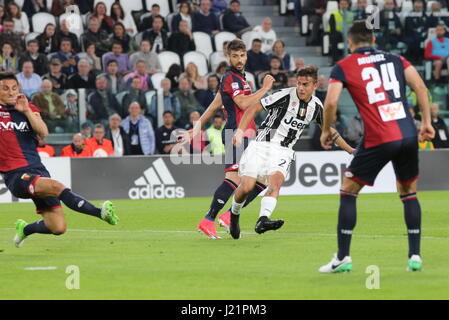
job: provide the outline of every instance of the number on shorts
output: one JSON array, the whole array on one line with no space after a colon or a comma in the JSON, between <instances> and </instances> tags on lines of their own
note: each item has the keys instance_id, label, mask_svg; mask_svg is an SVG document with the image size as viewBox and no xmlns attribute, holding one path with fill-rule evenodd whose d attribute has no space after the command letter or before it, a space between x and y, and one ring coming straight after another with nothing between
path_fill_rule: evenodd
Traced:
<instances>
[{"instance_id":1,"label":"number on shorts","mask_svg":"<svg viewBox=\"0 0 449 320\"><path fill-rule=\"evenodd\" d=\"M282 167L286 164L287 161L284 159L282 159L280 164L277 166Z\"/></svg>"},{"instance_id":2,"label":"number on shorts","mask_svg":"<svg viewBox=\"0 0 449 320\"><path fill-rule=\"evenodd\" d=\"M382 79L377 69L373 67L367 67L362 70L362 79L366 81L372 79L366 86L367 94L369 99L369 103L372 104L385 100L385 93L383 92L376 93L376 90L380 88L383 84L385 91L393 90L395 98L401 98L399 81L397 79L395 71L394 65L391 61L390 63L383 64L379 67L381 68Z\"/></svg>"}]
</instances>

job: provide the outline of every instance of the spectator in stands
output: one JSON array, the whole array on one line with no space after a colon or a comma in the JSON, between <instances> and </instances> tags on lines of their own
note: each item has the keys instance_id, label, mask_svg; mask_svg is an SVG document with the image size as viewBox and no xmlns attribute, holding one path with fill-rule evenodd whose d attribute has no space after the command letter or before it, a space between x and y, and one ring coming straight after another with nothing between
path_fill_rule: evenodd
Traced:
<instances>
[{"instance_id":1,"label":"spectator in stands","mask_svg":"<svg viewBox=\"0 0 449 320\"><path fill-rule=\"evenodd\" d=\"M212 12L213 12L217 15L219 15L223 13L227 10L228 6L226 0L213 0L212 3Z\"/></svg>"},{"instance_id":2,"label":"spectator in stands","mask_svg":"<svg viewBox=\"0 0 449 320\"><path fill-rule=\"evenodd\" d=\"M37 40L30 40L27 45L27 49L25 53L20 57L19 62L19 69L21 69L23 61L32 61L34 68L35 72L41 76L48 72L48 61L47 56L39 52L39 46Z\"/></svg>"},{"instance_id":3,"label":"spectator in stands","mask_svg":"<svg viewBox=\"0 0 449 320\"><path fill-rule=\"evenodd\" d=\"M442 2L445 4L445 0L441 0L443 1L441 2L435 1L432 2L430 15L429 13L428 15L427 26L429 28L435 28L438 24L443 23L447 26L449 26L449 14L446 12L448 11L444 12L442 10Z\"/></svg>"},{"instance_id":4,"label":"spectator in stands","mask_svg":"<svg viewBox=\"0 0 449 320\"><path fill-rule=\"evenodd\" d=\"M319 75L318 78L318 87L315 91L315 96L320 99L320 101L324 104L325 99L327 94L328 86L328 82L327 78L323 75Z\"/></svg>"},{"instance_id":5,"label":"spectator in stands","mask_svg":"<svg viewBox=\"0 0 449 320\"><path fill-rule=\"evenodd\" d=\"M80 52L80 46L79 42L78 37L75 33L71 32L69 28L69 24L67 19L63 19L60 24L59 29L56 34L57 38L59 42L63 39L70 39L74 52Z\"/></svg>"},{"instance_id":6,"label":"spectator in stands","mask_svg":"<svg viewBox=\"0 0 449 320\"><path fill-rule=\"evenodd\" d=\"M22 13L20 6L16 3L11 1L8 5L7 13L10 18L14 20L14 30L17 34L21 35L25 35L29 33L30 31L30 27L28 19L28 17L26 14Z\"/></svg>"},{"instance_id":7,"label":"spectator in stands","mask_svg":"<svg viewBox=\"0 0 449 320\"><path fill-rule=\"evenodd\" d=\"M121 24L123 26L124 30L128 35L135 36L137 33L137 28L131 13L126 13L123 9L123 8L119 2L114 2L111 7L111 18L115 24L114 29L117 24ZM124 45L124 49L128 54L129 50L125 45Z\"/></svg>"},{"instance_id":8,"label":"spectator in stands","mask_svg":"<svg viewBox=\"0 0 449 320\"><path fill-rule=\"evenodd\" d=\"M105 76L107 80L108 84L107 90L114 94L114 95L120 92L125 89L125 85L123 76L118 72L118 62L115 60L110 60L106 65L106 72Z\"/></svg>"},{"instance_id":9,"label":"spectator in stands","mask_svg":"<svg viewBox=\"0 0 449 320\"><path fill-rule=\"evenodd\" d=\"M208 86L207 90L198 90L195 94L197 98L197 99L203 108L206 109L211 103L215 97L218 91L219 83L220 85L220 80L217 75L213 74L207 78Z\"/></svg>"},{"instance_id":10,"label":"spectator in stands","mask_svg":"<svg viewBox=\"0 0 449 320\"><path fill-rule=\"evenodd\" d=\"M193 30L192 17L192 9L190 3L187 1L182 1L179 5L179 13L174 16L172 20L172 24L171 28L172 28L171 32L177 32L179 29L179 25L180 21L186 21L188 26L188 30Z\"/></svg>"},{"instance_id":11,"label":"spectator in stands","mask_svg":"<svg viewBox=\"0 0 449 320\"><path fill-rule=\"evenodd\" d=\"M181 107L181 115L176 122L179 127L185 127L188 122L188 115L193 111L203 111L203 109L193 93L191 82L185 77L179 80L179 90L174 94L179 100Z\"/></svg>"},{"instance_id":12,"label":"spectator in stands","mask_svg":"<svg viewBox=\"0 0 449 320\"><path fill-rule=\"evenodd\" d=\"M192 140L191 140L189 145L186 145L186 149L187 147L190 154L196 154L204 152L206 145L206 132L202 127L201 129L201 134L196 135ZM199 120L201 116L199 112L195 111L194 111L190 113L189 118L189 124L184 128L187 130L192 130L195 124Z\"/></svg>"},{"instance_id":13,"label":"spectator in stands","mask_svg":"<svg viewBox=\"0 0 449 320\"><path fill-rule=\"evenodd\" d=\"M299 70L305 66L305 62L303 58L297 58L294 60L295 66L295 70L294 68L293 73L295 73L296 74Z\"/></svg>"},{"instance_id":14,"label":"spectator in stands","mask_svg":"<svg viewBox=\"0 0 449 320\"><path fill-rule=\"evenodd\" d=\"M119 42L122 44L123 52L128 54L132 51L134 51L137 49L134 41L129 34L125 32L125 26L121 23L119 22L114 25L113 29L113 33L111 36L110 43ZM114 3L117 4L119 3Z\"/></svg>"},{"instance_id":15,"label":"spectator in stands","mask_svg":"<svg viewBox=\"0 0 449 320\"><path fill-rule=\"evenodd\" d=\"M107 121L110 115L115 113L124 114L121 107L116 98L111 92L107 91L107 80L104 74L102 74L97 76L95 84L96 90L90 95L88 99L88 103L92 112L88 115L89 120L96 122L101 121Z\"/></svg>"},{"instance_id":16,"label":"spectator in stands","mask_svg":"<svg viewBox=\"0 0 449 320\"><path fill-rule=\"evenodd\" d=\"M59 48L59 40L56 34L56 27L52 23L48 23L45 27L43 32L39 35L36 38L39 44L39 52L47 55L51 53L57 52Z\"/></svg>"},{"instance_id":17,"label":"spectator in stands","mask_svg":"<svg viewBox=\"0 0 449 320\"><path fill-rule=\"evenodd\" d=\"M97 56L96 51L96 47L94 43L89 43L88 45L87 43L86 51L78 54L78 57L80 57L80 59L84 59L88 61L90 65L91 69L97 72L102 70L102 66L101 59Z\"/></svg>"},{"instance_id":18,"label":"spectator in stands","mask_svg":"<svg viewBox=\"0 0 449 320\"><path fill-rule=\"evenodd\" d=\"M122 122L122 126L130 138L131 151L131 155L151 155L155 153L155 134L151 122L146 118L142 115L142 111L141 107L138 102L132 102L129 106L128 110L129 114Z\"/></svg>"},{"instance_id":19,"label":"spectator in stands","mask_svg":"<svg viewBox=\"0 0 449 320\"><path fill-rule=\"evenodd\" d=\"M53 88L50 80L43 80L41 86L41 92L35 93L32 99L32 103L38 107L41 113L42 118L48 126L50 132L63 132L66 124L65 110L64 103L58 93L52 92Z\"/></svg>"},{"instance_id":20,"label":"spectator in stands","mask_svg":"<svg viewBox=\"0 0 449 320\"><path fill-rule=\"evenodd\" d=\"M46 141L45 137L37 136L38 140L38 145L37 150L41 159L46 158L54 157L55 155L55 151L53 146L47 144Z\"/></svg>"},{"instance_id":21,"label":"spectator in stands","mask_svg":"<svg viewBox=\"0 0 449 320\"><path fill-rule=\"evenodd\" d=\"M262 24L258 26L257 26L252 30L256 33L255 37L261 40L262 44L262 48L261 49L262 53L265 53L271 50L277 38L275 31L272 28L272 22L271 18L267 17L262 20Z\"/></svg>"},{"instance_id":22,"label":"spectator in stands","mask_svg":"<svg viewBox=\"0 0 449 320\"><path fill-rule=\"evenodd\" d=\"M384 50L390 51L392 48L396 48L398 43L402 41L402 24L400 19L398 15L395 11L395 5L394 0L386 0L384 5L384 9L380 12L380 16L379 20L380 24L380 29L376 33L376 42L379 49Z\"/></svg>"},{"instance_id":23,"label":"spectator in stands","mask_svg":"<svg viewBox=\"0 0 449 320\"><path fill-rule=\"evenodd\" d=\"M431 105L431 113L432 125L435 130L435 137L432 141L433 144L436 149L441 148L449 148L449 133L448 128L445 123L444 121L439 115L440 110L438 105L434 103L434 104Z\"/></svg>"},{"instance_id":24,"label":"spectator in stands","mask_svg":"<svg viewBox=\"0 0 449 320\"><path fill-rule=\"evenodd\" d=\"M109 117L109 125L105 137L111 141L114 151L114 156L123 156L130 155L131 153L130 139L128 135L121 125L122 119L119 114L115 113Z\"/></svg>"},{"instance_id":25,"label":"spectator in stands","mask_svg":"<svg viewBox=\"0 0 449 320\"><path fill-rule=\"evenodd\" d=\"M105 125L98 123L94 127L93 137L89 138L84 141L85 145L91 148L93 157L108 157L114 155L114 149L112 145L112 141L105 138Z\"/></svg>"},{"instance_id":26,"label":"spectator in stands","mask_svg":"<svg viewBox=\"0 0 449 320\"><path fill-rule=\"evenodd\" d=\"M185 78L189 80L192 85L192 89L195 90L203 89L207 89L207 79L205 76L201 76L199 73L198 68L196 64L192 62L189 62L185 68L185 72L180 75L180 79Z\"/></svg>"},{"instance_id":27,"label":"spectator in stands","mask_svg":"<svg viewBox=\"0 0 449 320\"><path fill-rule=\"evenodd\" d=\"M71 124L71 125L74 130L78 130L75 128L79 128L79 116L78 97L77 93L74 89L70 89L65 92L61 98L63 99L65 107L65 113L68 123Z\"/></svg>"},{"instance_id":28,"label":"spectator in stands","mask_svg":"<svg viewBox=\"0 0 449 320\"><path fill-rule=\"evenodd\" d=\"M23 43L22 39L20 35L14 32L14 22L13 20L9 18L5 18L3 21L3 30L1 34L0 35L0 46L2 46L6 42L10 43L12 45L16 55L20 54L24 50L23 47Z\"/></svg>"},{"instance_id":29,"label":"spectator in stands","mask_svg":"<svg viewBox=\"0 0 449 320\"><path fill-rule=\"evenodd\" d=\"M338 9L331 14L328 27L326 31L330 33L329 37L330 39L330 51L334 65L338 60L340 60L344 52L338 48L338 44L347 40L343 38L344 33L346 35L349 29L352 25L354 20L354 13L350 11L350 0L340 0L339 2Z\"/></svg>"},{"instance_id":30,"label":"spectator in stands","mask_svg":"<svg viewBox=\"0 0 449 320\"><path fill-rule=\"evenodd\" d=\"M262 87L263 79L267 74L271 75L274 77L275 81L272 86L272 90L276 90L284 88L287 86L287 74L281 68L282 61L276 56L272 56L270 59L270 69L260 74L259 79L260 79L259 86L260 87Z\"/></svg>"},{"instance_id":31,"label":"spectator in stands","mask_svg":"<svg viewBox=\"0 0 449 320\"><path fill-rule=\"evenodd\" d=\"M22 65L22 71L17 75L17 79L21 86L21 92L25 94L29 99L36 93L40 91L42 82L41 78L38 74L34 73L34 69L32 61L25 61Z\"/></svg>"},{"instance_id":32,"label":"spectator in stands","mask_svg":"<svg viewBox=\"0 0 449 320\"><path fill-rule=\"evenodd\" d=\"M367 11L367 9L368 5L367 0L357 0L357 4L354 8L354 20L365 20L368 18L369 14Z\"/></svg>"},{"instance_id":33,"label":"spectator in stands","mask_svg":"<svg viewBox=\"0 0 449 320\"><path fill-rule=\"evenodd\" d=\"M92 135L92 129L89 123L90 122L86 122L81 125L81 133L84 139L90 138Z\"/></svg>"},{"instance_id":34,"label":"spectator in stands","mask_svg":"<svg viewBox=\"0 0 449 320\"><path fill-rule=\"evenodd\" d=\"M427 44L425 50L425 59L429 59L433 60L433 64L434 68L433 75L435 80L439 80L441 77L441 71L444 65L448 66L449 56L449 38L445 36L446 32L445 25L441 24L436 27L436 37L430 40Z\"/></svg>"},{"instance_id":35,"label":"spectator in stands","mask_svg":"<svg viewBox=\"0 0 449 320\"><path fill-rule=\"evenodd\" d=\"M12 46L9 42L4 42L2 46L2 51L0 57L0 72L17 73L19 69L19 60L16 56L14 50Z\"/></svg>"},{"instance_id":36,"label":"spectator in stands","mask_svg":"<svg viewBox=\"0 0 449 320\"><path fill-rule=\"evenodd\" d=\"M89 43L95 43L96 55L100 57L105 53L109 51L110 43L108 33L104 30L100 29L100 22L96 17L91 17L88 23L88 29L81 37L81 41L86 49Z\"/></svg>"},{"instance_id":37,"label":"spectator in stands","mask_svg":"<svg viewBox=\"0 0 449 320\"><path fill-rule=\"evenodd\" d=\"M156 130L156 141L157 149L160 154L171 154L172 150L178 143L177 137L176 137L175 133L178 128L174 125L175 121L175 117L171 111L168 110L163 112L163 125ZM180 150L184 151L185 154L185 149L180 147Z\"/></svg>"},{"instance_id":38,"label":"spectator in stands","mask_svg":"<svg viewBox=\"0 0 449 320\"><path fill-rule=\"evenodd\" d=\"M27 16L30 20L34 14L41 12L47 12L49 11L47 5L46 0L25 0L23 3L22 8L22 12L26 13Z\"/></svg>"},{"instance_id":39,"label":"spectator in stands","mask_svg":"<svg viewBox=\"0 0 449 320\"><path fill-rule=\"evenodd\" d=\"M177 32L173 32L168 39L168 50L177 53L181 58L186 53L190 51L195 51L196 47L193 39L193 35L188 26L187 21L181 20L179 23L179 28Z\"/></svg>"},{"instance_id":40,"label":"spectator in stands","mask_svg":"<svg viewBox=\"0 0 449 320\"><path fill-rule=\"evenodd\" d=\"M85 59L81 59L78 63L77 67L78 71L77 73L69 77L67 85L68 88L78 89L82 88L91 89L95 88L95 79L96 75L91 69L89 62Z\"/></svg>"},{"instance_id":41,"label":"spectator in stands","mask_svg":"<svg viewBox=\"0 0 449 320\"><path fill-rule=\"evenodd\" d=\"M63 73L62 72L62 65L61 61L57 58L52 58L49 65L49 72L43 75L42 78L43 80L46 79L50 80L52 83L53 91L61 95L63 91L66 87L67 81L67 75Z\"/></svg>"},{"instance_id":42,"label":"spectator in stands","mask_svg":"<svg viewBox=\"0 0 449 320\"><path fill-rule=\"evenodd\" d=\"M220 155L225 153L225 149L224 145L222 141L222 131L224 127L224 120L223 116L220 112L214 115L212 124L206 131L206 138L209 143L209 147L211 155Z\"/></svg>"},{"instance_id":43,"label":"spectator in stands","mask_svg":"<svg viewBox=\"0 0 449 320\"><path fill-rule=\"evenodd\" d=\"M149 16L142 19L140 24L139 27L139 31L144 31L150 28L154 28L153 21L154 23L155 18L160 18L162 22L162 27L160 28L165 30L164 31L168 32L168 27L164 18L160 13L160 6L156 3L152 5L150 14Z\"/></svg>"},{"instance_id":44,"label":"spectator in stands","mask_svg":"<svg viewBox=\"0 0 449 320\"><path fill-rule=\"evenodd\" d=\"M113 43L112 48L112 52L108 53L103 56L103 63L105 64L104 69L106 69L106 66L109 61L113 60L117 61L119 68L118 72L124 75L130 72L131 68L129 61L129 56L125 53L123 53L122 43L117 41Z\"/></svg>"},{"instance_id":45,"label":"spectator in stands","mask_svg":"<svg viewBox=\"0 0 449 320\"><path fill-rule=\"evenodd\" d=\"M122 101L122 110L127 110L127 109L130 105L133 102L138 102L144 112L144 114L148 112L148 109L146 97L146 91L141 90L141 82L140 77L135 77L131 78L130 88L127 91L124 95Z\"/></svg>"},{"instance_id":46,"label":"spectator in stands","mask_svg":"<svg viewBox=\"0 0 449 320\"><path fill-rule=\"evenodd\" d=\"M227 61L222 61L217 67L215 71L215 74L221 79L224 74L226 71L228 67L228 65Z\"/></svg>"},{"instance_id":47,"label":"spectator in stands","mask_svg":"<svg viewBox=\"0 0 449 320\"><path fill-rule=\"evenodd\" d=\"M148 40L142 40L140 46L140 50L134 53L130 57L130 62L132 69L136 69L136 65L138 61L145 61L147 68L147 73L151 74L162 71L162 68L157 53L151 51L151 42Z\"/></svg>"},{"instance_id":48,"label":"spectator in stands","mask_svg":"<svg viewBox=\"0 0 449 320\"><path fill-rule=\"evenodd\" d=\"M285 43L281 40L276 40L274 44L272 50L273 52L269 56L270 59L274 56L278 57L281 61L281 69L287 71L293 71L295 67L293 57L289 54L285 52Z\"/></svg>"},{"instance_id":49,"label":"spectator in stands","mask_svg":"<svg viewBox=\"0 0 449 320\"><path fill-rule=\"evenodd\" d=\"M181 113L181 108L180 103L178 99L171 91L171 83L168 78L164 78L161 82L161 87L163 90L163 112L168 110L172 112L175 118L180 117ZM149 111L149 115L151 118L153 123L156 124L158 117L158 106L157 102L158 98L157 95L153 95L150 106Z\"/></svg>"},{"instance_id":50,"label":"spectator in stands","mask_svg":"<svg viewBox=\"0 0 449 320\"><path fill-rule=\"evenodd\" d=\"M360 115L357 114L350 122L348 127L347 134L347 140L350 145L354 148L358 146L363 137L364 131L364 126L363 121L360 116Z\"/></svg>"},{"instance_id":51,"label":"spectator in stands","mask_svg":"<svg viewBox=\"0 0 449 320\"><path fill-rule=\"evenodd\" d=\"M220 32L220 25L217 16L210 11L211 7L210 0L201 0L200 8L201 9L193 13L192 18L192 30L195 32L200 31L198 32L203 32L214 35Z\"/></svg>"},{"instance_id":52,"label":"spectator in stands","mask_svg":"<svg viewBox=\"0 0 449 320\"><path fill-rule=\"evenodd\" d=\"M247 71L252 73L257 76L260 73L269 69L269 59L267 55L262 52L262 41L257 38L252 41L252 45L250 49L247 54L248 58L246 68Z\"/></svg>"},{"instance_id":53,"label":"spectator in stands","mask_svg":"<svg viewBox=\"0 0 449 320\"><path fill-rule=\"evenodd\" d=\"M73 0L53 0L53 2L51 8L50 13L55 16L59 16L66 12L67 7L68 7L75 4L75 1ZM81 3L85 2L87 1L81 1Z\"/></svg>"},{"instance_id":54,"label":"spectator in stands","mask_svg":"<svg viewBox=\"0 0 449 320\"><path fill-rule=\"evenodd\" d=\"M62 64L62 72L69 76L73 74L77 71L77 64L80 59L73 50L71 40L67 38L61 39L60 49L57 53L52 56L52 58L56 58L60 60Z\"/></svg>"},{"instance_id":55,"label":"spectator in stands","mask_svg":"<svg viewBox=\"0 0 449 320\"><path fill-rule=\"evenodd\" d=\"M126 83L127 87L130 87L132 80L133 79L137 77L140 79L140 90L147 91L153 88L152 81L151 83L151 78L147 70L148 69L146 64L144 60L139 60L136 65L136 71L125 76L124 80Z\"/></svg>"},{"instance_id":56,"label":"spectator in stands","mask_svg":"<svg viewBox=\"0 0 449 320\"><path fill-rule=\"evenodd\" d=\"M73 135L71 144L64 147L61 152L60 157L92 157L93 155L91 147L90 147L85 144L85 140L82 134L81 133L77 133Z\"/></svg>"},{"instance_id":57,"label":"spectator in stands","mask_svg":"<svg viewBox=\"0 0 449 320\"><path fill-rule=\"evenodd\" d=\"M162 52L167 48L168 42L168 33L163 28L163 24L164 22L162 17L156 16L158 17L154 17L152 24L152 29L147 30L143 32L142 36L142 40L149 40L152 45L152 51L156 53Z\"/></svg>"},{"instance_id":58,"label":"spectator in stands","mask_svg":"<svg viewBox=\"0 0 449 320\"><path fill-rule=\"evenodd\" d=\"M407 44L407 53L406 55L412 64L420 64L422 61L424 55L423 52L424 51L421 46L427 37L427 23L428 17L425 12L424 3L422 0L415 0L413 3L413 12L407 14L405 20L405 33L404 40Z\"/></svg>"},{"instance_id":59,"label":"spectator in stands","mask_svg":"<svg viewBox=\"0 0 449 320\"><path fill-rule=\"evenodd\" d=\"M2 32L3 26L3 21L7 18L7 14L6 14L4 6L0 4L0 32Z\"/></svg>"},{"instance_id":60,"label":"spectator in stands","mask_svg":"<svg viewBox=\"0 0 449 320\"><path fill-rule=\"evenodd\" d=\"M244 33L251 30L252 28L246 20L242 13L240 11L240 4L239 0L232 0L230 3L229 8L223 16L223 28L228 31L235 33L239 37Z\"/></svg>"},{"instance_id":61,"label":"spectator in stands","mask_svg":"<svg viewBox=\"0 0 449 320\"><path fill-rule=\"evenodd\" d=\"M107 10L106 6L104 2L97 2L93 11L89 18L93 18L91 17L97 18L100 24L100 29L106 31L108 34L112 32L112 27L114 23L112 19L107 15Z\"/></svg>"},{"instance_id":62,"label":"spectator in stands","mask_svg":"<svg viewBox=\"0 0 449 320\"><path fill-rule=\"evenodd\" d=\"M321 45L320 36L320 28L322 24L323 14L326 12L327 0L305 0L302 9L303 14L308 15L309 19L309 23L312 23L312 28L311 33L309 37L306 42L307 46Z\"/></svg>"},{"instance_id":63,"label":"spectator in stands","mask_svg":"<svg viewBox=\"0 0 449 320\"><path fill-rule=\"evenodd\" d=\"M174 92L178 90L179 84L179 78L182 72L182 69L180 65L178 64L172 64L166 74L166 78L167 78L170 80L171 84L171 92Z\"/></svg>"}]
</instances>

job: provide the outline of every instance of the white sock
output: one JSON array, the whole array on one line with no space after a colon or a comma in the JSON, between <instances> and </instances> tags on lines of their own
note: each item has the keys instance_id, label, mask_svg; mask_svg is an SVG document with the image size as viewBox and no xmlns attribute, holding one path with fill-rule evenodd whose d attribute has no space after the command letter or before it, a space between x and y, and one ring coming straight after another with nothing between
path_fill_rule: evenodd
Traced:
<instances>
[{"instance_id":1,"label":"white sock","mask_svg":"<svg viewBox=\"0 0 449 320\"><path fill-rule=\"evenodd\" d=\"M238 203L235 201L235 197L233 195L233 199L231 208L231 212L235 215L239 215L241 210L243 207L245 203L245 201L241 202L243 203Z\"/></svg>"},{"instance_id":2,"label":"white sock","mask_svg":"<svg viewBox=\"0 0 449 320\"><path fill-rule=\"evenodd\" d=\"M270 218L271 215L275 208L277 203L277 199L273 197L263 197L261 201L261 205L259 217L265 216L269 218Z\"/></svg>"}]
</instances>

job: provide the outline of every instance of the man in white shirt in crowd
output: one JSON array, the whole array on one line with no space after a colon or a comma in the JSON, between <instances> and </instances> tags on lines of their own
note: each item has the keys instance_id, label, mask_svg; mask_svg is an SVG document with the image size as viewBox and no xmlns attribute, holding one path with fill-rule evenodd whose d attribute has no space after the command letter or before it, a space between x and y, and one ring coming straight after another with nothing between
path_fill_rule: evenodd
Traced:
<instances>
[{"instance_id":1,"label":"man in white shirt in crowd","mask_svg":"<svg viewBox=\"0 0 449 320\"><path fill-rule=\"evenodd\" d=\"M262 20L262 24L254 28L253 31L257 33L254 37L260 39L262 42L262 52L265 53L271 50L275 41L277 40L277 36L275 32L272 28L272 22L271 18L267 17L266 17Z\"/></svg>"}]
</instances>

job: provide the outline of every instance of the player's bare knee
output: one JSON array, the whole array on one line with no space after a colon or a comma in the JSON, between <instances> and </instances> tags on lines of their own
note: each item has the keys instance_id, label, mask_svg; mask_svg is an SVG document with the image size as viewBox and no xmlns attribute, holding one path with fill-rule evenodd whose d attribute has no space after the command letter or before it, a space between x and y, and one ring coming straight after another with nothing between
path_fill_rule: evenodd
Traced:
<instances>
[{"instance_id":1,"label":"player's bare knee","mask_svg":"<svg viewBox=\"0 0 449 320\"><path fill-rule=\"evenodd\" d=\"M405 185L398 183L397 186L398 191L400 195L405 195L415 193L417 192L417 189L416 184L409 185Z\"/></svg>"},{"instance_id":2,"label":"player's bare knee","mask_svg":"<svg viewBox=\"0 0 449 320\"><path fill-rule=\"evenodd\" d=\"M352 180L345 178L344 178L341 189L342 191L354 194L358 194L363 187L363 186Z\"/></svg>"},{"instance_id":3,"label":"player's bare knee","mask_svg":"<svg viewBox=\"0 0 449 320\"><path fill-rule=\"evenodd\" d=\"M63 224L59 224L51 228L52 234L58 236L64 234L66 231L66 225L64 222Z\"/></svg>"},{"instance_id":4,"label":"player's bare knee","mask_svg":"<svg viewBox=\"0 0 449 320\"><path fill-rule=\"evenodd\" d=\"M60 182L55 180L51 180L51 194L52 192L55 196L59 196L66 188L64 184L60 183Z\"/></svg>"}]
</instances>

